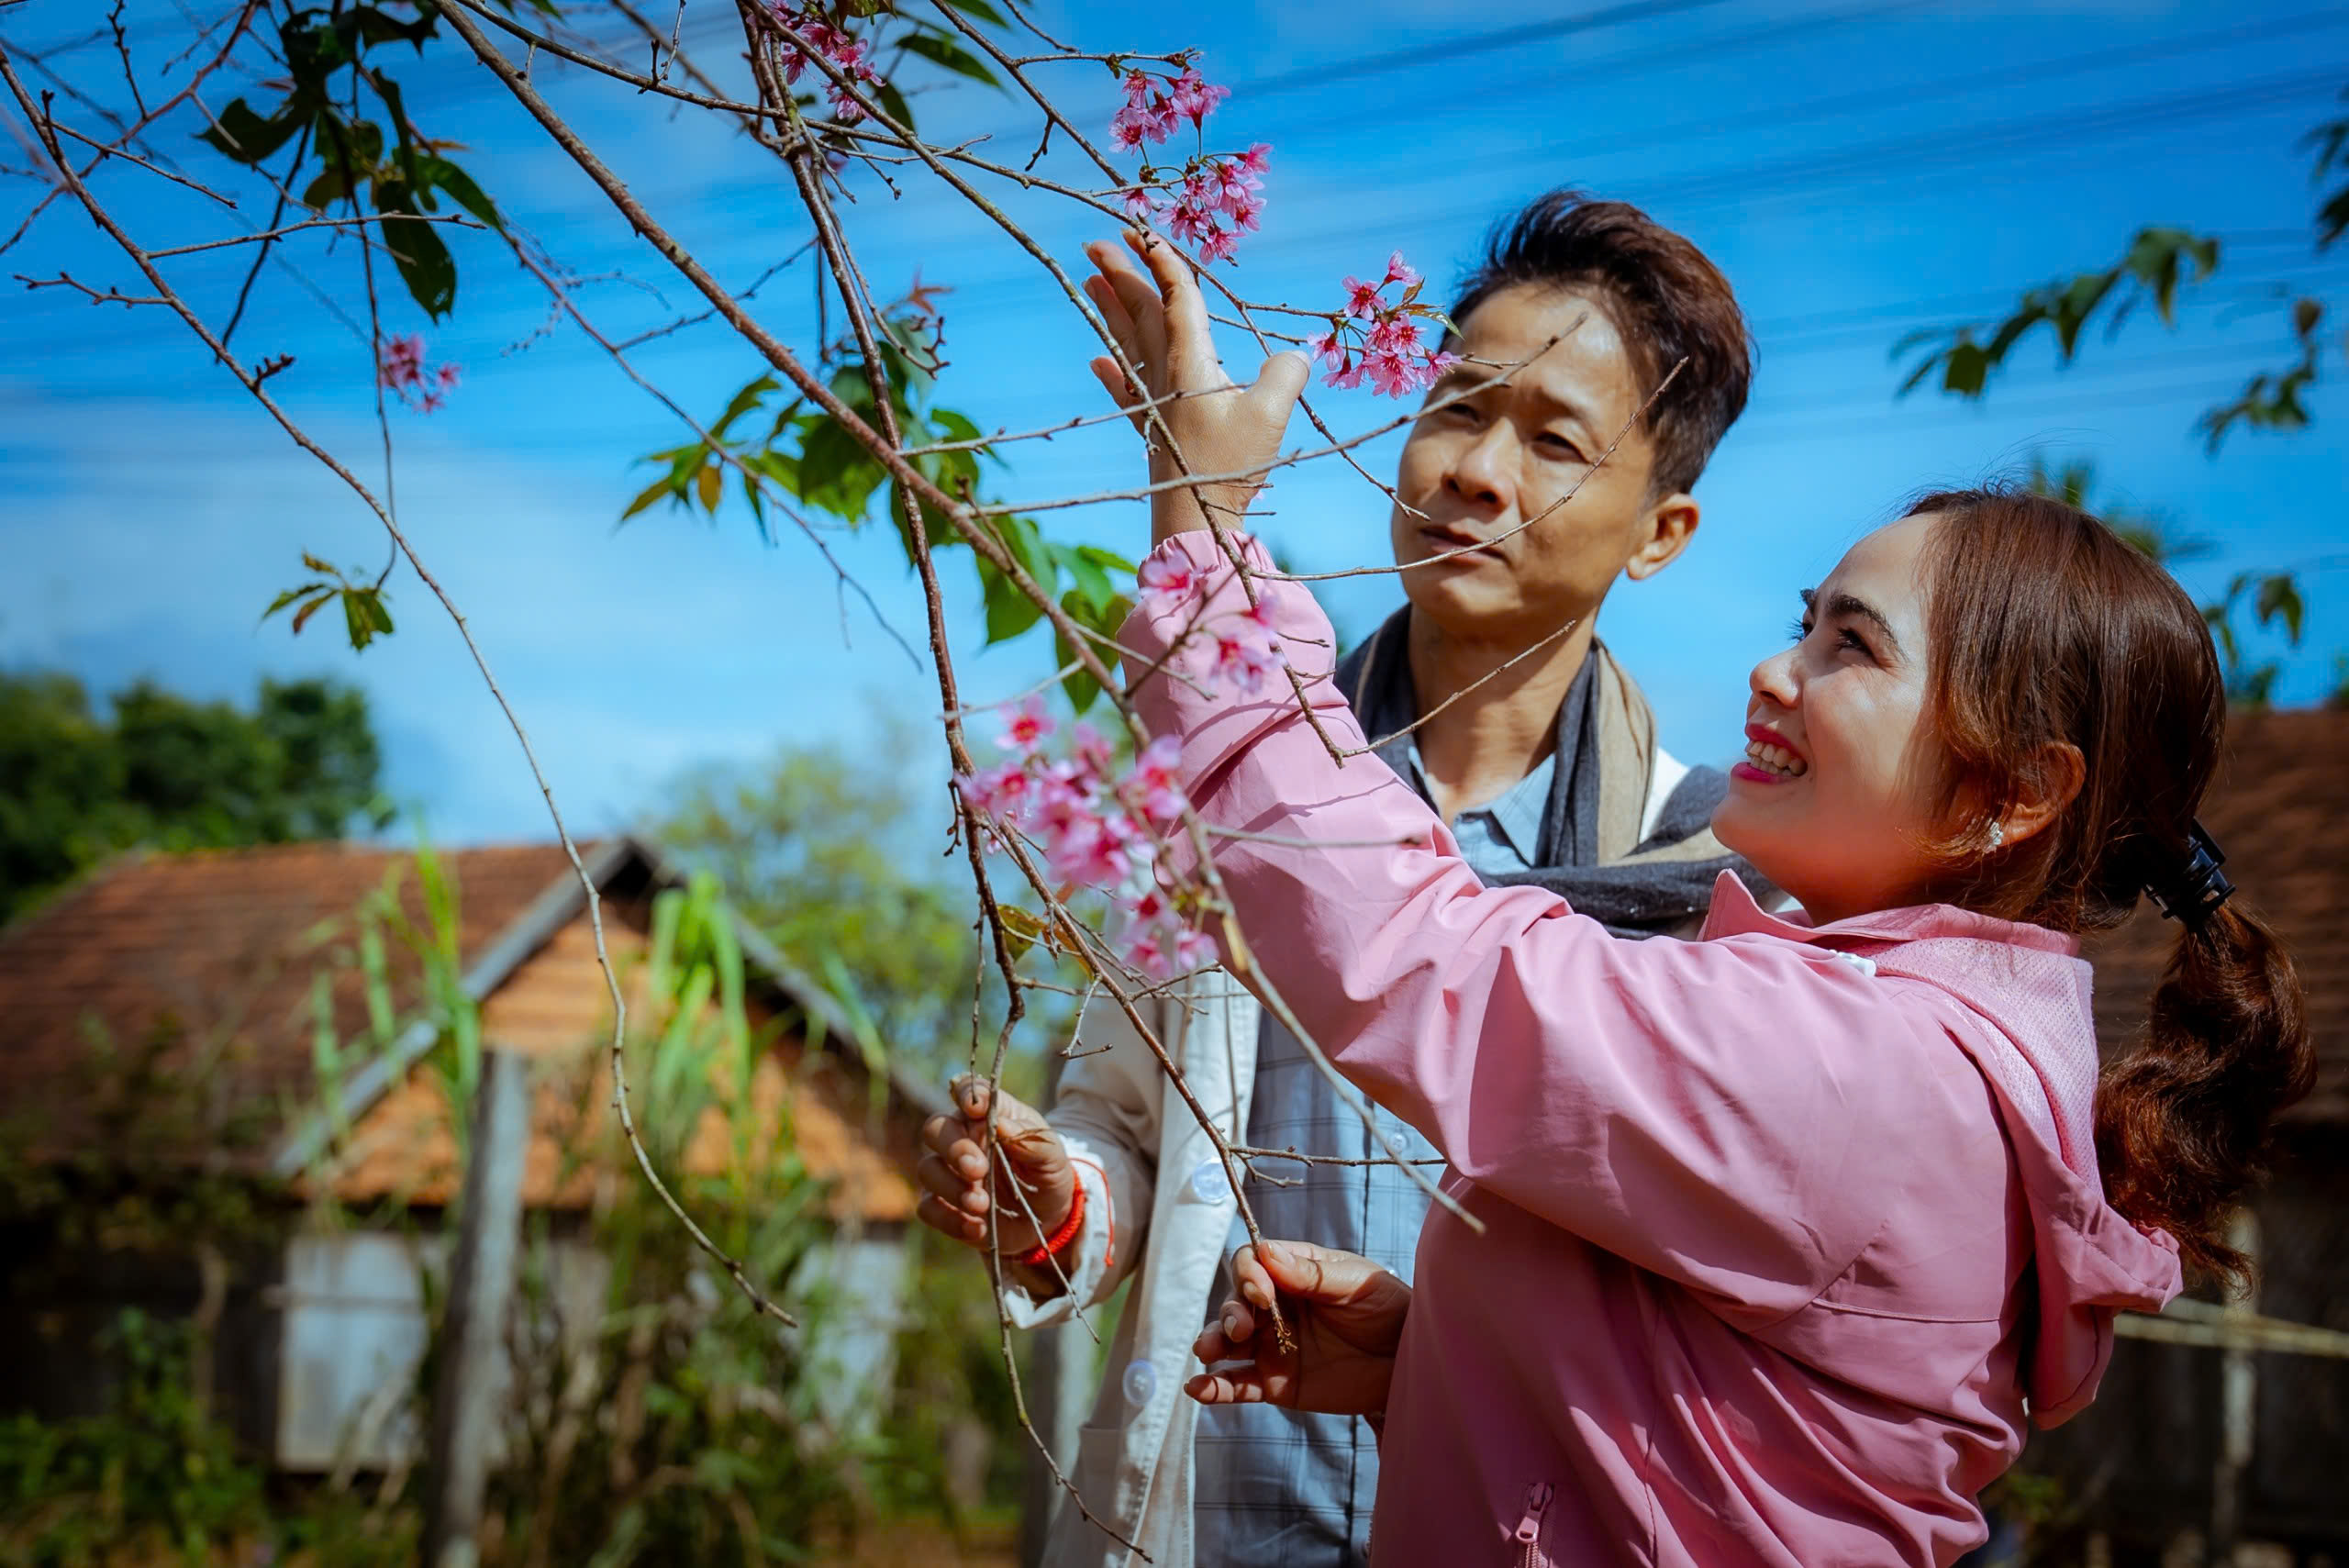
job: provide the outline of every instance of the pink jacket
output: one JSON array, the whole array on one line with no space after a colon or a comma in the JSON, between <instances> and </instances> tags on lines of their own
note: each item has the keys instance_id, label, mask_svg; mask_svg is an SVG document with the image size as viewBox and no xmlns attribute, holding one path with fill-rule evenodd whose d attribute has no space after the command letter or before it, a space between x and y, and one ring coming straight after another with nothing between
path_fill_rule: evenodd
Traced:
<instances>
[{"instance_id":1,"label":"pink jacket","mask_svg":"<svg viewBox=\"0 0 2349 1568\"><path fill-rule=\"evenodd\" d=\"M1481 1238L1438 1208L1421 1232L1415 1296L1390 1399L1372 1541L1387 1563L1945 1564L1986 1535L1975 1496L2016 1458L2030 1421L2054 1426L2090 1400L2110 1354L2115 1309L2156 1310L2181 1283L2172 1239L2128 1222L2103 1203L2090 1130L2097 1068L2087 968L2070 938L1941 906L1890 910L1818 929L1770 917L1725 875L1701 941L1619 941L1544 890L1483 888L1428 806L1372 756L1334 762L1280 679L1241 700L1146 671L1200 611L1198 603L1128 621L1129 680L1152 730L1182 736L1185 784L1212 825L1354 847L1306 850L1266 840L1217 840L1214 857L1263 970L1348 1079L1425 1133L1450 1161L1444 1188L1487 1227ZM1259 584L1294 667L1319 676L1334 658L1329 624L1301 587ZM1205 574L1210 618L1244 608L1235 574L1203 533L1163 544ZM1320 726L1341 749L1365 743L1339 692L1319 677L1306 687ZM1203 674L1207 655L1186 649L1174 669Z\"/></svg>"}]
</instances>

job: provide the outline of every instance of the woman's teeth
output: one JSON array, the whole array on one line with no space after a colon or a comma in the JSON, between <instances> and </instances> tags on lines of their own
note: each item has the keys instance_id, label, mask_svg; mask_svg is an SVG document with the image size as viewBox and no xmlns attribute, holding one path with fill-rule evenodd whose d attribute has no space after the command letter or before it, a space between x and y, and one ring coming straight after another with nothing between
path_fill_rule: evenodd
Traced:
<instances>
[{"instance_id":1,"label":"woman's teeth","mask_svg":"<svg viewBox=\"0 0 2349 1568\"><path fill-rule=\"evenodd\" d=\"M1787 777L1800 777L1808 772L1808 764L1804 760L1783 748L1759 741L1749 741L1745 755L1748 762L1761 770Z\"/></svg>"}]
</instances>

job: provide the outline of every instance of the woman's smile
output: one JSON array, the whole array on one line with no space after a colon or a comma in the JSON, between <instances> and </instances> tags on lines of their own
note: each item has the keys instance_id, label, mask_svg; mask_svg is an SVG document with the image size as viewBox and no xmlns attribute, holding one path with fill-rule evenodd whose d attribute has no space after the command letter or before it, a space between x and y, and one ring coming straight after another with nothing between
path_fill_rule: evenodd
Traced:
<instances>
[{"instance_id":1,"label":"woman's smile","mask_svg":"<svg viewBox=\"0 0 2349 1568\"><path fill-rule=\"evenodd\" d=\"M1751 724L1746 728L1747 744L1744 759L1731 767L1731 778L1764 784L1777 784L1803 777L1809 771L1809 762L1796 748L1776 731L1760 724Z\"/></svg>"}]
</instances>

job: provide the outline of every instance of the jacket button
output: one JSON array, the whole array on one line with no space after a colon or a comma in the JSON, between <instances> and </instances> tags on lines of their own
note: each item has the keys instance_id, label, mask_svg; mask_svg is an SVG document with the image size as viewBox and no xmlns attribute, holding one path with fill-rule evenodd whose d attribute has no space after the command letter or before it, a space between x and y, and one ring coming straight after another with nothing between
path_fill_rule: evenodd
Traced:
<instances>
[{"instance_id":1,"label":"jacket button","mask_svg":"<svg viewBox=\"0 0 2349 1568\"><path fill-rule=\"evenodd\" d=\"M1122 1374L1121 1389L1127 1403L1137 1407L1147 1406L1154 1394L1157 1380L1154 1365L1149 1360L1135 1360L1129 1364Z\"/></svg>"},{"instance_id":2,"label":"jacket button","mask_svg":"<svg viewBox=\"0 0 2349 1568\"><path fill-rule=\"evenodd\" d=\"M1219 1160L1211 1158L1201 1162L1194 1168L1188 1179L1186 1195L1193 1201L1204 1204L1219 1203L1231 1197L1231 1188L1226 1170Z\"/></svg>"}]
</instances>

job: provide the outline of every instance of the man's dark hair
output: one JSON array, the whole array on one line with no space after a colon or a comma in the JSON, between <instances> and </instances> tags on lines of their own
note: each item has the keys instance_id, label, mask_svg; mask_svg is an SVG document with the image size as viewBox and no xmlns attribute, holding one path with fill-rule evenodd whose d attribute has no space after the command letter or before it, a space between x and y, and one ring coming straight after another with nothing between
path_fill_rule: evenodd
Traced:
<instances>
[{"instance_id":1,"label":"man's dark hair","mask_svg":"<svg viewBox=\"0 0 2349 1568\"><path fill-rule=\"evenodd\" d=\"M1609 303L1644 397L1684 356L1688 362L1651 410L1653 495L1690 490L1721 437L1743 409L1753 372L1753 347L1742 313L1724 275L1696 246L1627 203L1593 200L1578 190L1562 187L1535 200L1490 236L1484 259L1467 277L1451 314L1456 323L1501 289L1525 284L1591 289Z\"/></svg>"}]
</instances>

